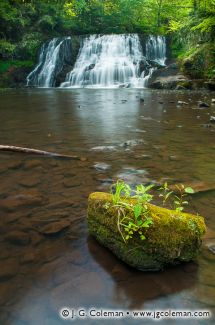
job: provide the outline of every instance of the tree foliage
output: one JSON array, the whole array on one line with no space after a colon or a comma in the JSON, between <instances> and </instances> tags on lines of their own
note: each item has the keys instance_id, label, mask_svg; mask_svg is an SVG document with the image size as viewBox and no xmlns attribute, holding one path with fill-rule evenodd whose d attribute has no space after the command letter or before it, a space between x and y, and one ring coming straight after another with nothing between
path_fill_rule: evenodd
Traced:
<instances>
[{"instance_id":1,"label":"tree foliage","mask_svg":"<svg viewBox=\"0 0 215 325\"><path fill-rule=\"evenodd\" d=\"M34 60L37 54L38 49L43 42L53 37L77 34L102 33L132 33L134 32L148 34L169 34L173 40L172 46L176 56L191 50L197 43L214 41L215 18L215 0L131 0L0 0L0 57L4 59L13 59Z\"/></svg>"}]
</instances>

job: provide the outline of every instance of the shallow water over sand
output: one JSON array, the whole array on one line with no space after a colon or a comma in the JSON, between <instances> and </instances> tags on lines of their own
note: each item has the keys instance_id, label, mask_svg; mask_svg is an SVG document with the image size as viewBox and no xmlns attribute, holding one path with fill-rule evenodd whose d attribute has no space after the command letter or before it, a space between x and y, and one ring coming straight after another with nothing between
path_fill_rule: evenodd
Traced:
<instances>
[{"instance_id":1,"label":"shallow water over sand","mask_svg":"<svg viewBox=\"0 0 215 325\"><path fill-rule=\"evenodd\" d=\"M108 190L113 181L119 176L132 184L143 182L161 182L167 179L169 183L200 183L211 189L215 181L215 146L214 142L215 130L213 124L208 128L210 115L215 115L215 105L204 109L198 109L198 99L211 104L212 93L168 92L161 92L145 90L117 89L100 90L84 89L65 90L61 89L7 90L1 93L1 121L0 134L1 144L14 145L81 156L88 159L81 161L43 157L13 153L0 153L0 223L0 323L14 325L32 325L41 324L52 325L64 323L57 313L62 306L91 308L90 307L125 310L146 309L158 310L175 309L195 310L202 309L214 311L215 303L214 273L215 257L206 246L215 244L214 203L214 190L200 192L192 196L189 211L204 215L209 229L198 261L170 268L161 273L143 273L133 270L119 261L108 251L88 236L86 221L87 198L90 192ZM119 320L97 320L93 319L81 320L85 324L139 324L144 321L128 318ZM193 320L185 320L191 324L210 324L210 320ZM168 320L161 323L182 324L184 320ZM185 101L189 105L178 105L177 101ZM151 324L155 321L145 320L143 324ZM71 323L75 324L80 323L77 319Z\"/></svg>"}]
</instances>

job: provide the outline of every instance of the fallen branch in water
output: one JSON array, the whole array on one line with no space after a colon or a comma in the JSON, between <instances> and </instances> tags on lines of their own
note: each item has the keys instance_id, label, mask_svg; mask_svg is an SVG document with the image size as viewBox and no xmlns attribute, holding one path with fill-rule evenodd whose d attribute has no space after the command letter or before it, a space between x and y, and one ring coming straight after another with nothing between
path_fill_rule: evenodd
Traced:
<instances>
[{"instance_id":1,"label":"fallen branch in water","mask_svg":"<svg viewBox=\"0 0 215 325\"><path fill-rule=\"evenodd\" d=\"M77 156L66 155L58 153L56 153L40 150L29 148L13 146L4 145L0 145L0 150L3 151L8 151L24 153L40 155L55 157L68 158L72 159L81 160L83 161L87 159L86 158Z\"/></svg>"}]
</instances>

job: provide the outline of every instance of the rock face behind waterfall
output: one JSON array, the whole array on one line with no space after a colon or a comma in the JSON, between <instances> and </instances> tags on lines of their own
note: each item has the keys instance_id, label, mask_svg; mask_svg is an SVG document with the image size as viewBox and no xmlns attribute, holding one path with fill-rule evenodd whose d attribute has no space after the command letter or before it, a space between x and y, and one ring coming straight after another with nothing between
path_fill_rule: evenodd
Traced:
<instances>
[{"instance_id":1,"label":"rock face behind waterfall","mask_svg":"<svg viewBox=\"0 0 215 325\"><path fill-rule=\"evenodd\" d=\"M166 42L164 37L158 36L151 36L145 37L144 41L138 34L123 34L119 35L92 35L78 38L74 36L65 38L55 38L43 45L40 52L39 61L36 67L27 77L27 85L38 87L107 87L145 87L154 70L161 66L164 66L166 58Z\"/></svg>"}]
</instances>

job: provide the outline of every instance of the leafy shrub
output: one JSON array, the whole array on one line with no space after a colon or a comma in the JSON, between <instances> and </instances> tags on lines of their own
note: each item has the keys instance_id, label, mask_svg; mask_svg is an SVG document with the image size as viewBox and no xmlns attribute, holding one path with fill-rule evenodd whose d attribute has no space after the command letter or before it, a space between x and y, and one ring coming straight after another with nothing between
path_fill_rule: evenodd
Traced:
<instances>
[{"instance_id":1,"label":"leafy shrub","mask_svg":"<svg viewBox=\"0 0 215 325\"><path fill-rule=\"evenodd\" d=\"M1 40L0 41L0 57L5 58L12 58L14 54L14 49L15 51L16 46L10 42L3 39Z\"/></svg>"}]
</instances>

